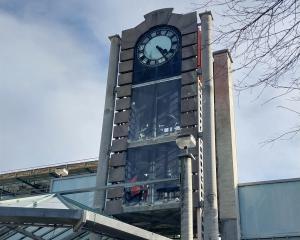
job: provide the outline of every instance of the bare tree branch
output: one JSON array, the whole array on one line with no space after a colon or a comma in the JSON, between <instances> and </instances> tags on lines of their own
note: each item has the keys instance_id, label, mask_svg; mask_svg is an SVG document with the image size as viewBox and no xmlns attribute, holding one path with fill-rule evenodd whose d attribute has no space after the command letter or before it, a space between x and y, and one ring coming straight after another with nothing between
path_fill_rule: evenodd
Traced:
<instances>
[{"instance_id":1,"label":"bare tree branch","mask_svg":"<svg viewBox=\"0 0 300 240\"><path fill-rule=\"evenodd\" d=\"M278 94L268 99L263 104L269 103L270 101L290 95L297 95L299 98L293 101L300 101L300 19L300 3L296 0L251 0L247 1L241 0L203 0L195 3L195 7L200 11L205 11L208 7L214 9L214 15L222 18L222 24L216 27L216 38L215 43L220 44L231 50L232 55L236 59L234 71L239 71L243 73L243 77L235 82L235 88L238 92L251 89L259 89L257 96L260 97L269 87L277 90ZM287 131L282 134L267 141L267 143L273 142L280 139L289 139L297 135L300 130L300 126ZM278 107L298 114L298 111L290 108L289 107Z\"/></svg>"}]
</instances>

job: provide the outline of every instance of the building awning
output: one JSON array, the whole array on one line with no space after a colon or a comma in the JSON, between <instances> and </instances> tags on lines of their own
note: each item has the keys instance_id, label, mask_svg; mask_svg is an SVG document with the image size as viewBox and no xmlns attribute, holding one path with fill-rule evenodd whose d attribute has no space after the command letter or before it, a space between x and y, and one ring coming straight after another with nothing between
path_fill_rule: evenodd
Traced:
<instances>
[{"instance_id":1,"label":"building awning","mask_svg":"<svg viewBox=\"0 0 300 240\"><path fill-rule=\"evenodd\" d=\"M5 201L1 201L0 208L0 239L7 240L14 236L13 239L35 239L39 240L46 239L51 239L55 240L64 239L89 239L89 235L92 233L98 234L101 236L106 236L110 239L139 240L168 240L168 238L140 228L133 226L112 218L87 210L80 209L52 208L40 208L44 205L49 205L49 202L53 201L57 207L58 198L54 195L48 195L47 199L40 202L35 202L35 206L23 207L11 206L11 201L9 201L6 207ZM20 203L26 201L24 198L19 200ZM44 199L40 197L39 199Z\"/></svg>"}]
</instances>

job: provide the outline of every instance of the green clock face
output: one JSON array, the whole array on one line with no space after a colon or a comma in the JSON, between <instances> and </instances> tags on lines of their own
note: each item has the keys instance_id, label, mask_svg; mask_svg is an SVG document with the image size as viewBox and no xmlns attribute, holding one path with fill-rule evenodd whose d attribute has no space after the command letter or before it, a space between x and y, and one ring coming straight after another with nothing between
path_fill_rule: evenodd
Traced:
<instances>
[{"instance_id":1,"label":"green clock face","mask_svg":"<svg viewBox=\"0 0 300 240\"><path fill-rule=\"evenodd\" d=\"M165 27L159 27L151 30L143 36L138 43L137 48L137 57L140 62L145 65L154 67L165 63L173 57L177 51L179 46L179 37L177 33L171 28Z\"/></svg>"}]
</instances>

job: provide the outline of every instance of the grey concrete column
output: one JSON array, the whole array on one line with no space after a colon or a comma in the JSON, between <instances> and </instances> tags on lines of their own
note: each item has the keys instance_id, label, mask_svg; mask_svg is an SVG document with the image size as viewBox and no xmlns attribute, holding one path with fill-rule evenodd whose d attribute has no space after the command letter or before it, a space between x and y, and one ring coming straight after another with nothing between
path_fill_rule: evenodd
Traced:
<instances>
[{"instance_id":1,"label":"grey concrete column","mask_svg":"<svg viewBox=\"0 0 300 240\"><path fill-rule=\"evenodd\" d=\"M215 99L216 140L217 163L218 169L217 173L218 179L218 194L219 204L218 202L220 225L220 232L222 240L235 240L239 239L239 215L237 183L237 167L236 148L235 133L234 112L233 85L231 75L231 66L232 60L228 50L222 50L213 53L214 59L214 77Z\"/></svg>"},{"instance_id":2,"label":"grey concrete column","mask_svg":"<svg viewBox=\"0 0 300 240\"><path fill-rule=\"evenodd\" d=\"M114 115L115 99L115 90L117 83L118 72L118 68L120 49L121 40L119 35L115 35L108 38L111 40L110 53L107 80L106 92L105 105L104 109L103 118L101 138L100 146L99 161L97 171L96 183L96 187L101 187L106 185L108 172L108 167L110 148L112 137L113 119ZM105 203L106 194L106 190L102 189L103 190L96 190L94 198L94 207L102 213L104 209Z\"/></svg>"},{"instance_id":3,"label":"grey concrete column","mask_svg":"<svg viewBox=\"0 0 300 240\"><path fill-rule=\"evenodd\" d=\"M181 162L181 239L184 240L192 240L193 238L193 205L192 184L192 156L188 154L185 154L180 156Z\"/></svg>"},{"instance_id":4,"label":"grey concrete column","mask_svg":"<svg viewBox=\"0 0 300 240\"><path fill-rule=\"evenodd\" d=\"M203 136L204 180L204 240L218 240L219 236L218 217L217 188L216 159L215 136L214 94L213 71L213 59L211 43L212 45L212 17L211 12L205 12L200 14L202 39L201 43L202 55L202 66L203 88Z\"/></svg>"}]
</instances>

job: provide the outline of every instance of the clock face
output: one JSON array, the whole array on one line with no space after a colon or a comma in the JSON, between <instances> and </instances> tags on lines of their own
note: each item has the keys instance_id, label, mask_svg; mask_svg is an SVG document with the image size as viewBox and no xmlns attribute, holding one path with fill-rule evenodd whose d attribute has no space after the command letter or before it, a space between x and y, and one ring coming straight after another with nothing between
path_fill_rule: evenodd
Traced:
<instances>
[{"instance_id":1,"label":"clock face","mask_svg":"<svg viewBox=\"0 0 300 240\"><path fill-rule=\"evenodd\" d=\"M159 27L151 30L143 36L138 43L136 52L138 60L143 64L147 66L153 67L164 64L168 61L174 56L178 49L179 45L179 37L177 33L171 28L165 27Z\"/></svg>"}]
</instances>

